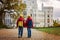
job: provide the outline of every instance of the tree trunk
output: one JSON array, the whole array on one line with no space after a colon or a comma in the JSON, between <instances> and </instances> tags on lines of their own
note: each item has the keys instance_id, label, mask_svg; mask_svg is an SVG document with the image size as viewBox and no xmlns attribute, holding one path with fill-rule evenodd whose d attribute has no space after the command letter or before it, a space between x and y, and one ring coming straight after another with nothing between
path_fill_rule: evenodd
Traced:
<instances>
[{"instance_id":1,"label":"tree trunk","mask_svg":"<svg viewBox=\"0 0 60 40\"><path fill-rule=\"evenodd\" d=\"M0 24L3 24L2 20L3 18L3 12L5 11L1 10L0 13Z\"/></svg>"}]
</instances>

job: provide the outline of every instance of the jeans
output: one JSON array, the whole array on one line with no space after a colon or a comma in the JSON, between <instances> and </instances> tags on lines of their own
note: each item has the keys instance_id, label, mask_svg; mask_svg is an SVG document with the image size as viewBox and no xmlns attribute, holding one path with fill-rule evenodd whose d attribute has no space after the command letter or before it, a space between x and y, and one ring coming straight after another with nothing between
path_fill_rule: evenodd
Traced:
<instances>
[{"instance_id":1,"label":"jeans","mask_svg":"<svg viewBox=\"0 0 60 40\"><path fill-rule=\"evenodd\" d=\"M31 37L31 28L27 28L28 33L28 37Z\"/></svg>"},{"instance_id":2,"label":"jeans","mask_svg":"<svg viewBox=\"0 0 60 40\"><path fill-rule=\"evenodd\" d=\"M22 37L23 33L23 27L19 27L18 30L18 37Z\"/></svg>"}]
</instances>

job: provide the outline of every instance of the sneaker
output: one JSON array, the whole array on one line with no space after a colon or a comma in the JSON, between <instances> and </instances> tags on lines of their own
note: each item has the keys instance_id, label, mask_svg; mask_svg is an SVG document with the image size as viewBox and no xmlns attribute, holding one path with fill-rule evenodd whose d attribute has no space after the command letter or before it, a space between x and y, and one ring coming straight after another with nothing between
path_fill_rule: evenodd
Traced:
<instances>
[{"instance_id":1,"label":"sneaker","mask_svg":"<svg viewBox=\"0 0 60 40\"><path fill-rule=\"evenodd\" d=\"M22 38L22 36L18 36L18 38Z\"/></svg>"},{"instance_id":2,"label":"sneaker","mask_svg":"<svg viewBox=\"0 0 60 40\"><path fill-rule=\"evenodd\" d=\"M17 37L20 38L20 36Z\"/></svg>"},{"instance_id":3,"label":"sneaker","mask_svg":"<svg viewBox=\"0 0 60 40\"><path fill-rule=\"evenodd\" d=\"M32 37L27 37L30 38Z\"/></svg>"},{"instance_id":4,"label":"sneaker","mask_svg":"<svg viewBox=\"0 0 60 40\"><path fill-rule=\"evenodd\" d=\"M23 37L19 35L18 38L22 38Z\"/></svg>"}]
</instances>

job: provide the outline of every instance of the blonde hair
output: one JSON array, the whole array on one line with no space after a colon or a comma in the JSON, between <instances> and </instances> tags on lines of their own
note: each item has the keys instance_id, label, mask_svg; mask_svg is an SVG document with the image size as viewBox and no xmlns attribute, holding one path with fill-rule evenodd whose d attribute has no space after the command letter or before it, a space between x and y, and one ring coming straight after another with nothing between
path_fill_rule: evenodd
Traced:
<instances>
[{"instance_id":1,"label":"blonde hair","mask_svg":"<svg viewBox=\"0 0 60 40\"><path fill-rule=\"evenodd\" d=\"M20 14L21 17L23 17L23 14Z\"/></svg>"},{"instance_id":2,"label":"blonde hair","mask_svg":"<svg viewBox=\"0 0 60 40\"><path fill-rule=\"evenodd\" d=\"M31 17L30 13L28 16L29 17Z\"/></svg>"}]
</instances>

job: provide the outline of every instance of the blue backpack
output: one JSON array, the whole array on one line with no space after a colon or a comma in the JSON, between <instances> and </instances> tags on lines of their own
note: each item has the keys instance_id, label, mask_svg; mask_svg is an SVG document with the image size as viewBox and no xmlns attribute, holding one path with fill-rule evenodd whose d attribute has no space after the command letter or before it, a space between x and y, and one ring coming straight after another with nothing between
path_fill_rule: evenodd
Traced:
<instances>
[{"instance_id":1,"label":"blue backpack","mask_svg":"<svg viewBox=\"0 0 60 40\"><path fill-rule=\"evenodd\" d=\"M32 25L32 20L28 20L28 24L27 24L29 28L31 28L33 24Z\"/></svg>"}]
</instances>

